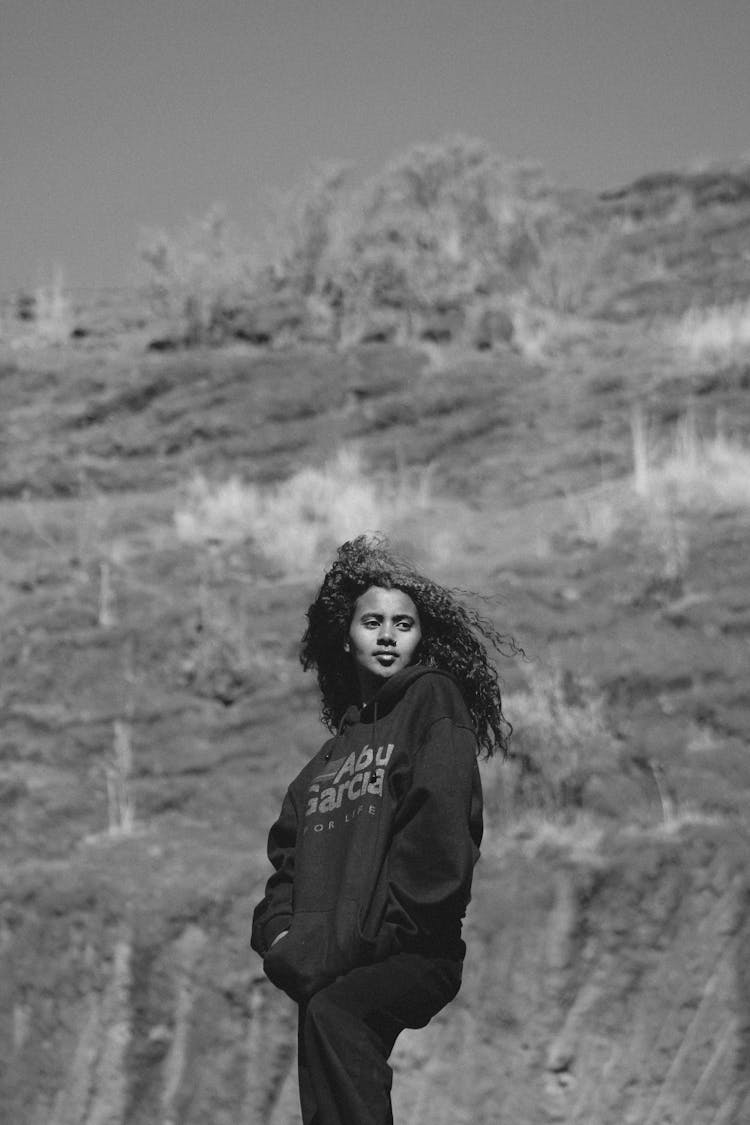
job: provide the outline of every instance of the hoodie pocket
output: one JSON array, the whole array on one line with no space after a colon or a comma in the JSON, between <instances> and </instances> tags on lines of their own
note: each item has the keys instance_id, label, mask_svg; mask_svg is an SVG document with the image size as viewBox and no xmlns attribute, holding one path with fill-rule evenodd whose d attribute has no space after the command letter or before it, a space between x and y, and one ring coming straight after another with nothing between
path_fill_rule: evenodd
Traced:
<instances>
[{"instance_id":1,"label":"hoodie pocket","mask_svg":"<svg viewBox=\"0 0 750 1125\"><path fill-rule=\"evenodd\" d=\"M295 915L288 934L268 951L264 959L264 970L269 979L297 1002L304 1001L338 977L365 961L363 944L359 936L356 923L356 903L347 901L339 904L335 910L315 912L299 912Z\"/></svg>"}]
</instances>

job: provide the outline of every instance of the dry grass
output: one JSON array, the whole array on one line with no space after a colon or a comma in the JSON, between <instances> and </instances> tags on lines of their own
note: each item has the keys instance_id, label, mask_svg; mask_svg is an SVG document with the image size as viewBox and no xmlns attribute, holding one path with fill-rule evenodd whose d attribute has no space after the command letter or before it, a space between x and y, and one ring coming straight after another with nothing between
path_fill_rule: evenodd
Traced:
<instances>
[{"instance_id":1,"label":"dry grass","mask_svg":"<svg viewBox=\"0 0 750 1125\"><path fill-rule=\"evenodd\" d=\"M69 339L73 326L73 319L71 302L65 292L63 270L58 267L49 286L40 287L36 292L36 333L44 343L62 343Z\"/></svg>"},{"instance_id":2,"label":"dry grass","mask_svg":"<svg viewBox=\"0 0 750 1125\"><path fill-rule=\"evenodd\" d=\"M686 803L677 807L664 812L660 821L652 825L624 826L623 831L625 836L633 836L655 838L659 839L679 836L683 831L698 827L707 827L718 826L727 822L727 818L718 813L714 813L704 810L692 803Z\"/></svg>"},{"instance_id":3,"label":"dry grass","mask_svg":"<svg viewBox=\"0 0 750 1125\"><path fill-rule=\"evenodd\" d=\"M738 301L728 306L689 310L669 333L671 342L686 353L694 363L708 359L724 361L746 355L750 344L750 301Z\"/></svg>"},{"instance_id":4,"label":"dry grass","mask_svg":"<svg viewBox=\"0 0 750 1125\"><path fill-rule=\"evenodd\" d=\"M601 858L601 847L607 830L604 821L583 810L576 811L574 815L554 813L548 810L526 809L497 832L491 830L483 849L500 855L510 847L514 848L520 844L523 851L531 857L548 850L567 854L575 862L595 862Z\"/></svg>"},{"instance_id":5,"label":"dry grass","mask_svg":"<svg viewBox=\"0 0 750 1125\"><path fill-rule=\"evenodd\" d=\"M592 492L581 494L572 494L566 497L566 512L570 527L576 538L600 547L605 546L611 542L622 526L624 495L627 489L621 483L599 487Z\"/></svg>"},{"instance_id":6,"label":"dry grass","mask_svg":"<svg viewBox=\"0 0 750 1125\"><path fill-rule=\"evenodd\" d=\"M108 829L111 836L132 834L135 824L135 806L132 788L133 758L131 739L131 724L122 720L115 720L113 726L113 745L111 759L105 768L108 811Z\"/></svg>"},{"instance_id":7,"label":"dry grass","mask_svg":"<svg viewBox=\"0 0 750 1125\"><path fill-rule=\"evenodd\" d=\"M750 509L750 448L738 438L728 436L719 425L710 437L699 432L695 413L689 409L669 433L657 436L639 409L633 413L631 427L633 473L630 480L607 485L589 494L568 498L570 529L575 536L598 547L606 546L625 530L634 530L647 557L660 560L661 574L672 579L684 573L689 558L690 520L722 513L738 513Z\"/></svg>"},{"instance_id":8,"label":"dry grass","mask_svg":"<svg viewBox=\"0 0 750 1125\"><path fill-rule=\"evenodd\" d=\"M392 533L409 514L427 505L429 498L429 474L415 481L402 474L400 478L378 479L364 469L358 452L346 448L322 468L304 468L279 485L264 488L235 478L214 486L198 475L188 488L185 500L175 513L176 531L183 542L225 545L250 541L281 573L292 576L311 573L339 543L365 531Z\"/></svg>"},{"instance_id":9,"label":"dry grass","mask_svg":"<svg viewBox=\"0 0 750 1125\"><path fill-rule=\"evenodd\" d=\"M735 511L750 508L750 450L738 438L729 438L719 426L712 438L699 434L694 411L688 410L666 441L658 442L650 433L647 425L639 413L634 414L632 426L635 494L646 504L666 504L674 509Z\"/></svg>"},{"instance_id":10,"label":"dry grass","mask_svg":"<svg viewBox=\"0 0 750 1125\"><path fill-rule=\"evenodd\" d=\"M63 344L70 340L74 324L72 303L65 287L64 271L58 266L54 268L51 283L37 287L30 303L29 320L21 332L11 332L5 329L3 334L8 336L12 347L19 350L41 348Z\"/></svg>"}]
</instances>

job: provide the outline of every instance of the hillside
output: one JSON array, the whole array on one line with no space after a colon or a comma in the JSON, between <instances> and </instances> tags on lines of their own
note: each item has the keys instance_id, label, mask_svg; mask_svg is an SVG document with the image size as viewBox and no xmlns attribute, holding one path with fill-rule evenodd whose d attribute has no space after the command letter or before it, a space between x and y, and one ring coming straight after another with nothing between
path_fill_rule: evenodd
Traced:
<instances>
[{"instance_id":1,"label":"hillside","mask_svg":"<svg viewBox=\"0 0 750 1125\"><path fill-rule=\"evenodd\" d=\"M535 195L545 226L521 288L471 277L448 303L440 270L422 293L373 298L368 279L336 331L319 311L338 258L316 259L313 293L293 276L260 287L218 339L186 346L184 305L172 316L124 293L79 298L66 336L53 342L6 305L0 362L0 599L4 621L0 686L0 959L0 1106L14 1125L153 1125L157 1122L288 1125L296 1120L293 1011L268 985L249 946L249 918L265 877L264 838L288 780L322 739L316 692L295 658L305 610L339 530L314 500L332 480L354 534L365 497L381 528L437 578L481 594L483 611L528 654L502 663L507 713L515 727L513 758L484 765L488 830L470 915L465 987L454 1005L424 1033L404 1037L397 1048L397 1121L576 1125L740 1125L750 1119L750 965L748 631L750 627L750 177L741 167L656 176L594 199L578 193L557 201L550 228L547 192ZM361 261L371 262L383 225L369 226ZM234 507L218 510L230 478L238 478ZM245 512L270 520L254 536Z\"/></svg>"}]
</instances>

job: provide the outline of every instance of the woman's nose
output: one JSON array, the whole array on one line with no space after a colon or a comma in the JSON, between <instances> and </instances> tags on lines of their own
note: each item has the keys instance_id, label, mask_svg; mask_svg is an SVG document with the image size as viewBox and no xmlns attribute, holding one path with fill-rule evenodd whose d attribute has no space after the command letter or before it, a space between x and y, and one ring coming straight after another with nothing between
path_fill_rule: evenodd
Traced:
<instances>
[{"instance_id":1,"label":"woman's nose","mask_svg":"<svg viewBox=\"0 0 750 1125\"><path fill-rule=\"evenodd\" d=\"M384 623L381 627L379 639L380 643L389 644L395 644L395 639L391 627Z\"/></svg>"}]
</instances>

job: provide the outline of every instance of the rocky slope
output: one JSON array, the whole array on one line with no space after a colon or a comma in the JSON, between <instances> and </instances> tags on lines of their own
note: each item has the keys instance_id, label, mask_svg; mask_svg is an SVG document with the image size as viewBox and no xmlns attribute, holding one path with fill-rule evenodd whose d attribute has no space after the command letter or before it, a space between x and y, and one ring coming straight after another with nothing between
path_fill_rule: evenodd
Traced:
<instances>
[{"instance_id":1,"label":"rocky slope","mask_svg":"<svg viewBox=\"0 0 750 1125\"><path fill-rule=\"evenodd\" d=\"M199 1122L290 1125L296 1118L293 1010L267 983L248 945L249 918L265 877L264 838L288 778L321 740L315 691L296 664L296 643L318 574L285 576L256 543L187 545L176 533L173 515L194 470L218 481L236 472L262 488L354 441L376 475L429 480L428 498L395 531L399 542L442 579L485 593L484 609L529 655L503 665L508 714L516 726L516 757L484 767L489 827L469 919L465 985L455 1004L426 1031L403 1037L395 1052L397 1120L403 1122L739 1125L750 1119L750 898L747 826L750 803L750 709L747 696L750 527L747 500L658 507L633 492L633 420L639 410L663 443L691 405L699 432L709 434L722 416L746 442L750 382L746 353L688 359L670 343L671 317L696 302L747 300L750 229L745 179L731 171L711 179L667 178L598 200L597 224L612 214L635 255L665 247L664 270L647 288L608 285L595 317L539 321L546 343L534 354L508 339L485 352L411 350L378 344L338 352L310 343L162 354L146 351L143 331L83 336L61 348L6 350L0 372L3 437L0 453L0 602L3 612L0 691L0 1118L22 1125L146 1125Z\"/></svg>"},{"instance_id":2,"label":"rocky slope","mask_svg":"<svg viewBox=\"0 0 750 1125\"><path fill-rule=\"evenodd\" d=\"M750 956L750 905L746 873L747 839L705 829L675 838L655 830L584 854L522 842L489 849L480 868L468 930L470 951L461 996L426 1032L405 1034L394 1057L398 1120L451 1122L560 1121L573 1123L742 1122L750 1108L747 967ZM257 891L252 852L228 852L206 837L180 842L173 836L168 847L143 840L100 847L98 855L21 870L5 892L3 1002L4 1111L8 1120L74 1125L92 1122L263 1122L280 1125L296 1120L293 1007L267 983L246 949L251 904ZM202 862L188 891L185 852Z\"/></svg>"}]
</instances>

